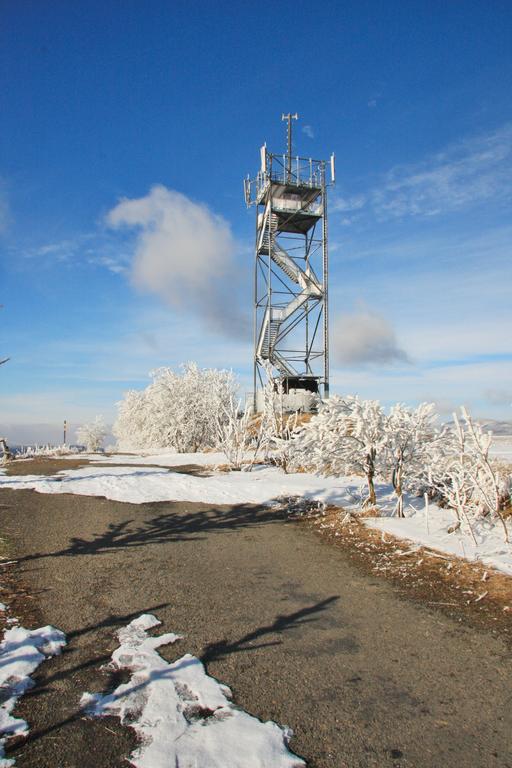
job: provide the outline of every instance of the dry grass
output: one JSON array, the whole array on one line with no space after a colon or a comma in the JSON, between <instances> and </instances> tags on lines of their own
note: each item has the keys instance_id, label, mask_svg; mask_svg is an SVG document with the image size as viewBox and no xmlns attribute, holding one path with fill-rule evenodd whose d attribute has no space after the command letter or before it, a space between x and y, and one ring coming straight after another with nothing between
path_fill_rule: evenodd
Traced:
<instances>
[{"instance_id":1,"label":"dry grass","mask_svg":"<svg viewBox=\"0 0 512 768\"><path fill-rule=\"evenodd\" d=\"M353 563L364 571L391 581L397 590L406 597L447 613L454 618L476 627L490 629L504 638L508 644L512 644L512 578L494 569L417 545L370 528L360 519L374 514L374 510L368 510L362 515L355 515L337 507L329 507L321 512L315 509L306 514L300 513L296 517L305 525L311 528L327 542L341 548Z\"/></svg>"}]
</instances>

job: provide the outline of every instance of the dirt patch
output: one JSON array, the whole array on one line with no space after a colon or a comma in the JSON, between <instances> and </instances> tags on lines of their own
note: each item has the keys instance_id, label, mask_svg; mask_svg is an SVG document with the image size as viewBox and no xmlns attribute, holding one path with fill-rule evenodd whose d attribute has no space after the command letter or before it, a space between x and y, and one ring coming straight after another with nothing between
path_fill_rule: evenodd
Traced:
<instances>
[{"instance_id":1,"label":"dirt patch","mask_svg":"<svg viewBox=\"0 0 512 768\"><path fill-rule=\"evenodd\" d=\"M109 463L97 462L86 459L70 459L37 457L29 459L15 459L4 466L5 474L9 476L25 476L30 475L53 476L64 470L80 469L87 466L103 468L128 467L132 468L154 469L198 476L208 476L212 473L203 466L195 464L189 464L172 467L155 464Z\"/></svg>"},{"instance_id":2,"label":"dirt patch","mask_svg":"<svg viewBox=\"0 0 512 768\"><path fill-rule=\"evenodd\" d=\"M20 476L31 475L53 475L64 469L78 469L88 465L92 462L86 459L65 459L45 457L38 457L29 459L15 459L4 466L5 472L8 476L16 475Z\"/></svg>"},{"instance_id":3,"label":"dirt patch","mask_svg":"<svg viewBox=\"0 0 512 768\"><path fill-rule=\"evenodd\" d=\"M501 635L508 644L512 646L512 578L494 569L419 546L412 542L396 538L387 533L371 529L356 517L337 507L329 507L321 512L315 510L306 513L292 514L301 524L310 528L327 541L343 549L352 563L365 572L391 580L400 593L422 604L438 608L451 617L464 621L477 628L489 629Z\"/></svg>"}]
</instances>

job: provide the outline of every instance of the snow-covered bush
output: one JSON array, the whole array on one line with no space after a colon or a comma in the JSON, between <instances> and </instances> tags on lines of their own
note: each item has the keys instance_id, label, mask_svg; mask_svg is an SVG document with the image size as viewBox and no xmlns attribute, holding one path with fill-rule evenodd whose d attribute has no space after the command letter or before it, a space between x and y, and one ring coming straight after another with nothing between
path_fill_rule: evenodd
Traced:
<instances>
[{"instance_id":1,"label":"snow-covered bush","mask_svg":"<svg viewBox=\"0 0 512 768\"><path fill-rule=\"evenodd\" d=\"M44 445L39 445L26 446L21 446L15 450L15 459L38 458L56 458L63 456L80 453L80 449L74 446L70 446L66 444L57 445L57 446L48 444Z\"/></svg>"},{"instance_id":2,"label":"snow-covered bush","mask_svg":"<svg viewBox=\"0 0 512 768\"><path fill-rule=\"evenodd\" d=\"M437 432L434 423L437 417L434 404L423 403L414 409L408 408L404 405L399 403L392 407L386 420L385 427L385 449L384 453L387 467L397 499L396 512L399 517L403 517L403 490L418 490L424 480L429 462L433 443L442 439L441 435Z\"/></svg>"},{"instance_id":3,"label":"snow-covered bush","mask_svg":"<svg viewBox=\"0 0 512 768\"><path fill-rule=\"evenodd\" d=\"M104 439L107 434L107 429L102 416L96 416L93 421L78 428L76 432L76 436L78 443L85 446L88 452L95 452L100 450Z\"/></svg>"},{"instance_id":4,"label":"snow-covered bush","mask_svg":"<svg viewBox=\"0 0 512 768\"><path fill-rule=\"evenodd\" d=\"M217 447L224 453L231 468L236 469L241 469L245 455L254 441L254 436L251 432L251 426L253 419L251 410L247 405L241 413L241 402L232 395L228 402L224 404L218 413L216 421L217 431Z\"/></svg>"},{"instance_id":5,"label":"snow-covered bush","mask_svg":"<svg viewBox=\"0 0 512 768\"><path fill-rule=\"evenodd\" d=\"M142 391L130 390L125 393L123 400L117 403L118 411L117 418L113 426L113 433L117 440L117 449L127 451L153 447L163 447L156 443L158 426L155 422L154 413L155 408L146 390Z\"/></svg>"},{"instance_id":6,"label":"snow-covered bush","mask_svg":"<svg viewBox=\"0 0 512 768\"><path fill-rule=\"evenodd\" d=\"M376 501L374 480L382 465L384 448L386 439L386 421L384 412L379 402L372 400L362 400L355 396L340 397L335 395L321 405L318 414L312 418L310 422L300 428L290 441L291 462L294 466L312 469L324 475L341 475L362 474L366 479L368 494L366 503L374 505Z\"/></svg>"},{"instance_id":7,"label":"snow-covered bush","mask_svg":"<svg viewBox=\"0 0 512 768\"><path fill-rule=\"evenodd\" d=\"M0 449L2 450L2 454L0 458L0 464L7 464L12 458L12 454L8 446L5 438L0 437Z\"/></svg>"},{"instance_id":8,"label":"snow-covered bush","mask_svg":"<svg viewBox=\"0 0 512 768\"><path fill-rule=\"evenodd\" d=\"M118 417L113 428L120 450L134 450L148 448L171 448L179 452L192 452L217 447L219 414L230 407L230 403L236 392L236 384L232 372L213 369L201 369L194 363L186 363L178 373L169 368L161 368L151 374L153 381L144 391L129 391L118 405Z\"/></svg>"},{"instance_id":9,"label":"snow-covered bush","mask_svg":"<svg viewBox=\"0 0 512 768\"><path fill-rule=\"evenodd\" d=\"M267 376L267 381L263 389L263 408L260 418L255 449L255 460L261 451L264 460L279 465L286 473L293 450L290 441L297 425L298 411L292 414L285 411L283 382L281 378L273 379L272 366L268 363L265 367Z\"/></svg>"},{"instance_id":10,"label":"snow-covered bush","mask_svg":"<svg viewBox=\"0 0 512 768\"><path fill-rule=\"evenodd\" d=\"M466 522L473 536L473 525L479 518L488 517L499 521L503 529L505 541L509 542L509 532L507 523L503 515L503 507L510 502L511 479L509 474L500 469L499 464L490 460L489 451L492 440L492 432L485 432L480 425L475 423L465 408L461 408L462 421L454 414L454 428L445 435L443 450L438 452L430 468L432 486L436 489L449 507L454 510L459 524Z\"/></svg>"}]
</instances>

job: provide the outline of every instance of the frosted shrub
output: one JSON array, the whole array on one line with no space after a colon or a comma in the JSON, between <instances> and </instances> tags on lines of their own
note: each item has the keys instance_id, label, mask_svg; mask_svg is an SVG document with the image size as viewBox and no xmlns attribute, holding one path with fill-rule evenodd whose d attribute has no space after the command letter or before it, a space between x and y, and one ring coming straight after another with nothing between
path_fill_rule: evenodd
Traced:
<instances>
[{"instance_id":1,"label":"frosted shrub","mask_svg":"<svg viewBox=\"0 0 512 768\"><path fill-rule=\"evenodd\" d=\"M255 451L255 459L259 451L263 452L263 457L266 462L271 458L273 463L277 464L287 471L292 452L290 440L297 424L298 412L285 415L283 382L281 378L273 379L271 366L267 363L266 367L267 381L263 389L263 406Z\"/></svg>"},{"instance_id":2,"label":"frosted shrub","mask_svg":"<svg viewBox=\"0 0 512 768\"><path fill-rule=\"evenodd\" d=\"M84 445L88 452L95 452L99 450L107 433L107 429L102 416L96 416L94 420L88 424L85 424L78 428L76 432L76 437L79 444Z\"/></svg>"},{"instance_id":3,"label":"frosted shrub","mask_svg":"<svg viewBox=\"0 0 512 768\"><path fill-rule=\"evenodd\" d=\"M80 453L78 447L72 447L66 444L56 446L47 444L47 445L22 446L19 450L16 450L16 459L57 457Z\"/></svg>"},{"instance_id":4,"label":"frosted shrub","mask_svg":"<svg viewBox=\"0 0 512 768\"><path fill-rule=\"evenodd\" d=\"M251 412L248 406L241 413L241 403L235 399L232 394L229 401L223 405L216 419L218 437L217 446L225 455L230 467L234 469L241 469L246 452L251 446L254 439L251 433L251 426L253 419Z\"/></svg>"},{"instance_id":5,"label":"frosted shrub","mask_svg":"<svg viewBox=\"0 0 512 768\"><path fill-rule=\"evenodd\" d=\"M439 453L431 468L431 479L433 487L439 492L447 505L455 512L459 525L465 520L474 538L473 525L479 518L488 517L499 521L503 529L505 541L509 541L508 526L502 512L504 506L510 499L510 476L489 460L489 451L492 440L492 432L485 433L480 425L474 422L465 408L461 408L462 420L454 413L454 428L446 437L444 453Z\"/></svg>"},{"instance_id":6,"label":"frosted shrub","mask_svg":"<svg viewBox=\"0 0 512 768\"><path fill-rule=\"evenodd\" d=\"M385 455L387 468L391 475L391 481L397 498L396 512L399 517L403 517L403 496L404 490L417 490L425 476L425 472L431 453L433 443L443 438L436 432L434 424L437 415L433 404L423 403L413 410L400 403L392 407L386 421Z\"/></svg>"},{"instance_id":7,"label":"frosted shrub","mask_svg":"<svg viewBox=\"0 0 512 768\"><path fill-rule=\"evenodd\" d=\"M382 453L386 438L386 422L383 410L378 401L360 399L356 396L348 396L344 398L334 396L321 405L319 412L309 423L303 426L291 440L291 461L293 465L311 469L325 475L339 475L362 474L366 479L368 496L364 503L374 505L376 501L374 481L382 462Z\"/></svg>"},{"instance_id":8,"label":"frosted shrub","mask_svg":"<svg viewBox=\"0 0 512 768\"><path fill-rule=\"evenodd\" d=\"M2 454L0 458L0 464L7 464L12 458L12 454L8 446L5 438L0 437L0 449L2 450Z\"/></svg>"},{"instance_id":9,"label":"frosted shrub","mask_svg":"<svg viewBox=\"0 0 512 768\"><path fill-rule=\"evenodd\" d=\"M161 368L151 374L153 381L143 392L129 391L118 405L118 416L113 429L120 449L131 450L150 448L171 448L179 452L193 452L216 447L219 439L218 428L219 414L228 409L236 390L235 378L231 372L212 369L199 369L195 363L186 363L178 373L169 368Z\"/></svg>"}]
</instances>

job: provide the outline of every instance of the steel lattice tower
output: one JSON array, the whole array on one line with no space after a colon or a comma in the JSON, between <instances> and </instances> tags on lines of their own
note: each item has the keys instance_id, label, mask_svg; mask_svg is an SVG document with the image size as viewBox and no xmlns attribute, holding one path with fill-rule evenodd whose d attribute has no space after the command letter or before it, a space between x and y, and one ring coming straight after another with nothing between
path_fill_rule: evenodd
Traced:
<instances>
[{"instance_id":1,"label":"steel lattice tower","mask_svg":"<svg viewBox=\"0 0 512 768\"><path fill-rule=\"evenodd\" d=\"M302 390L318 393L327 398L329 390L328 315L328 254L326 161L292 156L292 122L298 115L282 115L287 122L287 154L269 153L265 144L261 149L261 167L255 179L248 177L244 181L246 205L256 205L256 229L254 291L254 406L257 407L257 390L267 381L263 368L270 363L277 379L282 379L285 393L296 394ZM335 180L334 155L330 157L330 184Z\"/></svg>"}]
</instances>

